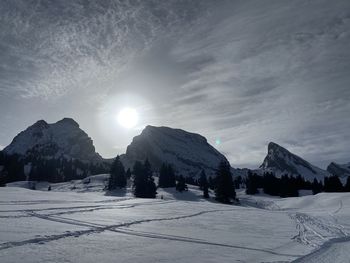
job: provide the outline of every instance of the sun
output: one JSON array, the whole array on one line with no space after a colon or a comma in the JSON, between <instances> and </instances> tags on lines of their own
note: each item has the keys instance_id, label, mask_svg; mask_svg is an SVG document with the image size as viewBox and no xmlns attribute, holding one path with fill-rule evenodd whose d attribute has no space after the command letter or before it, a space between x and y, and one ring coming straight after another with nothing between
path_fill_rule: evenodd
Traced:
<instances>
[{"instance_id":1,"label":"sun","mask_svg":"<svg viewBox=\"0 0 350 263\"><path fill-rule=\"evenodd\" d=\"M138 112L133 108L126 107L128 108L123 108L118 114L117 119L119 124L124 127L129 129L134 127L137 125L138 121Z\"/></svg>"}]
</instances>

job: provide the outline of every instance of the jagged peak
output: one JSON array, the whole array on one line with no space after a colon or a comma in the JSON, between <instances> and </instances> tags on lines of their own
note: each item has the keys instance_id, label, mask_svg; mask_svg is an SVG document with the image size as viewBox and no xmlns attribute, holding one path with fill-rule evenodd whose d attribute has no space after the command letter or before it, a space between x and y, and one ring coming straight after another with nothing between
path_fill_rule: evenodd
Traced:
<instances>
[{"instance_id":1,"label":"jagged peak","mask_svg":"<svg viewBox=\"0 0 350 263\"><path fill-rule=\"evenodd\" d=\"M63 118L62 120L49 124L43 120L38 121L25 130L20 132L4 150L8 154L17 154L24 155L28 152L34 150L39 154L56 158L58 156L65 155L74 158L83 160L102 159L96 152L91 139L84 131L80 129L78 123L71 118Z\"/></svg>"},{"instance_id":2,"label":"jagged peak","mask_svg":"<svg viewBox=\"0 0 350 263\"><path fill-rule=\"evenodd\" d=\"M74 126L79 127L79 124L72 118L65 117L64 119L63 117L63 119L56 122L55 124L65 124Z\"/></svg>"},{"instance_id":3,"label":"jagged peak","mask_svg":"<svg viewBox=\"0 0 350 263\"><path fill-rule=\"evenodd\" d=\"M273 149L280 148L286 150L285 148L274 142L269 142L268 146L268 150Z\"/></svg>"},{"instance_id":4,"label":"jagged peak","mask_svg":"<svg viewBox=\"0 0 350 263\"><path fill-rule=\"evenodd\" d=\"M38 121L34 123L31 127L41 127L45 128L49 126L49 124L44 120L38 120Z\"/></svg>"},{"instance_id":5,"label":"jagged peak","mask_svg":"<svg viewBox=\"0 0 350 263\"><path fill-rule=\"evenodd\" d=\"M330 166L334 165L338 166L339 164L335 162L331 162L328 166Z\"/></svg>"},{"instance_id":6,"label":"jagged peak","mask_svg":"<svg viewBox=\"0 0 350 263\"><path fill-rule=\"evenodd\" d=\"M322 178L328 175L326 171L319 168L311 164L307 161L283 147L274 142L269 142L268 147L268 153L263 162L259 168L267 171L273 171L277 176L281 176L282 174L299 175L297 174L303 175L305 179L310 180L317 177Z\"/></svg>"}]
</instances>

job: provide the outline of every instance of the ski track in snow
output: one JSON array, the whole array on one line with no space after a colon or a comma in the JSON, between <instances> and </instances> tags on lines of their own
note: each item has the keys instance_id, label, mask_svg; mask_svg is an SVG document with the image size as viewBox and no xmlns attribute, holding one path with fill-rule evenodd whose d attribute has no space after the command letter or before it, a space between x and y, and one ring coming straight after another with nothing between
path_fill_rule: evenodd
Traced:
<instances>
[{"instance_id":1,"label":"ski track in snow","mask_svg":"<svg viewBox=\"0 0 350 263\"><path fill-rule=\"evenodd\" d=\"M331 262L344 263L350 263L349 255L350 241L350 236L345 236L347 237L335 238L330 240L321 245L319 249L315 250L309 254L301 257L293 261L293 263L327 263Z\"/></svg>"},{"instance_id":2,"label":"ski track in snow","mask_svg":"<svg viewBox=\"0 0 350 263\"><path fill-rule=\"evenodd\" d=\"M99 210L122 209L133 208L139 206L156 205L163 204L167 204L175 202L175 200L168 200L170 201L148 202L143 202L130 204L120 205L101 205L86 206L64 207L51 208L35 209L12 210L0 210L0 213L20 213L20 215L0 215L0 218L13 218L32 217L31 212L42 212L46 211L65 210L61 212L57 212L46 214L42 214L48 216L52 215L56 215L73 214L78 213L91 212ZM119 200L119 202L128 200L130 199L124 200Z\"/></svg>"},{"instance_id":3,"label":"ski track in snow","mask_svg":"<svg viewBox=\"0 0 350 263\"><path fill-rule=\"evenodd\" d=\"M60 217L53 217L45 215L41 215L31 211L30 215L42 219L61 223L74 225L78 226L91 227L91 229L78 231L69 232L62 234L48 236L25 240L24 241L8 242L0 244L0 250L1 250L13 247L22 246L27 244L36 243L40 243L40 244L63 238L70 237L78 237L84 235L103 232L103 231L112 230L122 227L128 227L136 224L140 224L149 222L162 221L166 221L175 220L193 217L201 215L208 213L212 213L222 211L233 211L232 209L226 210L220 209L222 210L217 210L203 211L187 215L179 216L175 217L157 218L139 220L112 225L104 226L81 221L77 220L68 219Z\"/></svg>"},{"instance_id":4,"label":"ski track in snow","mask_svg":"<svg viewBox=\"0 0 350 263\"><path fill-rule=\"evenodd\" d=\"M120 202L135 199L133 198L117 198L119 199L102 200L94 201L90 201L80 200L76 201L72 200L73 201L61 200L42 200L28 201L24 200L18 201L0 201L0 205L28 205L47 204L62 204L81 203L99 203Z\"/></svg>"},{"instance_id":5,"label":"ski track in snow","mask_svg":"<svg viewBox=\"0 0 350 263\"><path fill-rule=\"evenodd\" d=\"M339 207L336 211L333 212L333 214L336 214L341 211L343 207L343 203L342 200L340 200Z\"/></svg>"},{"instance_id":6,"label":"ski track in snow","mask_svg":"<svg viewBox=\"0 0 350 263\"><path fill-rule=\"evenodd\" d=\"M348 234L343 226L337 223L334 219L326 221L327 220L317 218L313 216L303 213L297 213L288 215L296 222L296 227L299 233L293 238L302 243L308 245L310 245L316 248L322 245L323 243L331 238L338 237L347 237Z\"/></svg>"},{"instance_id":7,"label":"ski track in snow","mask_svg":"<svg viewBox=\"0 0 350 263\"><path fill-rule=\"evenodd\" d=\"M300 255L281 253L275 252L271 250L248 247L212 242L204 240L172 235L167 235L156 233L131 230L124 227L129 227L133 225L151 222L162 221L167 221L184 219L198 216L209 213L224 212L231 212L236 210L230 209L218 209L216 210L201 211L196 213L174 217L158 218L139 220L113 225L108 225L106 226L83 221L48 215L44 215L33 212L29 213L29 215L35 217L46 220L61 223L91 228L87 230L73 231L69 231L63 234L40 237L21 241L12 242L8 242L0 244L0 250L31 244L42 244L64 238L74 237L76 238L84 235L97 234L106 231L116 232L116 233L141 237L146 238L161 239L173 241L187 242L196 244L217 246L237 249L241 249L262 252L274 255L294 257L300 257Z\"/></svg>"},{"instance_id":8,"label":"ski track in snow","mask_svg":"<svg viewBox=\"0 0 350 263\"><path fill-rule=\"evenodd\" d=\"M291 238L300 243L314 248L312 252L293 261L297 263L302 263L339 262L350 263L350 257L346 254L345 258L341 256L335 259L336 254L340 255L346 253L350 247L350 237L349 229L338 223L337 214L343 210L343 201L339 200L339 206L333 212L329 212L329 218L321 217L320 218L303 212L295 212L292 210L299 210L296 208L281 209L274 201L260 200L259 201L248 198L244 198L245 204L248 206L275 211L283 211L287 212L289 216L295 223L298 234Z\"/></svg>"},{"instance_id":9,"label":"ski track in snow","mask_svg":"<svg viewBox=\"0 0 350 263\"><path fill-rule=\"evenodd\" d=\"M76 200L68 201L38 199L33 201L0 201L0 205L11 207L15 205L14 210L6 209L0 210L0 219L11 219L32 218L40 223L41 220L66 225L62 232L23 237L22 239L0 243L0 251L5 251L19 247L45 244L54 241L72 238L79 238L90 235L97 235L107 232L135 237L186 243L198 246L209 246L221 248L244 250L251 253L256 261L255 252L265 253L266 259L262 256L260 262L289 262L296 259L296 262L330 262L336 246L342 255L350 243L350 230L347 224L343 225L338 222L345 222L343 216L348 210L348 204L339 199L332 203L332 207L324 211L318 208L314 210L309 208L310 202L300 201L304 199L277 199L266 197L260 197L242 196L241 200L242 204L241 208L247 207L248 211L261 210L267 210L274 214L288 216L295 225L297 232L295 237L293 231L289 237L292 243L298 243L310 248L302 252L286 248L287 243L283 243L281 247L263 247L237 243L233 244L229 241L212 240L208 237L203 238L199 237L195 238L175 233L157 233L163 230L145 231L144 227L135 229L131 226L154 222L182 220L212 213L225 213L225 218L230 218L232 213L237 213L241 209L226 207L217 208L204 206L196 211L181 214L176 217L171 214L163 214L163 210L167 211L172 209L166 205L180 202L176 199L164 200L157 199L151 200L146 200L131 198L83 201ZM144 219L143 217L137 219L127 217L118 222L100 223L89 222L90 213L101 210L107 210L108 214L121 209L132 209L137 207L152 206L158 212L158 206L165 205L162 211L158 216ZM288 261L265 260L269 257L287 257ZM190 208L195 203L182 200L183 205ZM329 201L328 197L322 196L316 202L322 204L322 200ZM74 219L68 216L75 214ZM311 254L304 254L310 250ZM94 214L93 218L100 214ZM122 203L129 200L132 202Z\"/></svg>"}]
</instances>

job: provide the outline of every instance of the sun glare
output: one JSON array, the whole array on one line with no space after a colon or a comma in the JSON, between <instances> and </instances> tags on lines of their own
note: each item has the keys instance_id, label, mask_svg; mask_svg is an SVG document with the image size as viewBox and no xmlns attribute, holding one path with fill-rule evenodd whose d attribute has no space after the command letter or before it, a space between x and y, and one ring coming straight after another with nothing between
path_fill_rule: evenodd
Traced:
<instances>
[{"instance_id":1,"label":"sun glare","mask_svg":"<svg viewBox=\"0 0 350 263\"><path fill-rule=\"evenodd\" d=\"M138 114L136 110L132 108L123 108L118 114L117 120L120 125L126 128L132 128L136 126L138 122Z\"/></svg>"}]
</instances>

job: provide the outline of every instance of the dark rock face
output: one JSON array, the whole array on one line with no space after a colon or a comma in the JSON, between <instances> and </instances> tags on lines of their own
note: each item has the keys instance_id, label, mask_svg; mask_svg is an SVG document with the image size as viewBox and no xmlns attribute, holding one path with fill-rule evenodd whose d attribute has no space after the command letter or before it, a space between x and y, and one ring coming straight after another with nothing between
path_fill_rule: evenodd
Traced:
<instances>
[{"instance_id":1,"label":"dark rock face","mask_svg":"<svg viewBox=\"0 0 350 263\"><path fill-rule=\"evenodd\" d=\"M3 150L6 154L10 155L14 154L23 155L31 154L43 157L58 158L77 159L85 161L98 161L103 159L95 151L92 140L84 131L80 129L78 123L69 118L65 118L55 123L49 124L43 120L38 121L17 135L13 140L10 145Z\"/></svg>"},{"instance_id":2,"label":"dark rock face","mask_svg":"<svg viewBox=\"0 0 350 263\"><path fill-rule=\"evenodd\" d=\"M259 169L262 172L272 172L279 176L286 174L293 176L301 175L308 180L313 180L314 178L321 179L325 176L329 175L327 171L321 169L311 164L300 157L288 151L288 150L273 142L270 142L268 146L268 153Z\"/></svg>"},{"instance_id":3,"label":"dark rock face","mask_svg":"<svg viewBox=\"0 0 350 263\"><path fill-rule=\"evenodd\" d=\"M207 142L206 138L198 134L192 133L179 129L174 129L167 127L161 127L147 126L139 136L134 137L133 141L127 148L126 154L121 157L126 166L131 167L136 160L143 161L147 158L154 168L158 169L164 161L173 164L179 174L191 177L196 176L203 169L206 171L207 175L214 175L219 162L223 160L228 162L226 158Z\"/></svg>"},{"instance_id":4,"label":"dark rock face","mask_svg":"<svg viewBox=\"0 0 350 263\"><path fill-rule=\"evenodd\" d=\"M345 177L350 176L350 163L346 164L338 164L333 162L328 165L327 170L330 174L339 176L340 177Z\"/></svg>"}]
</instances>

